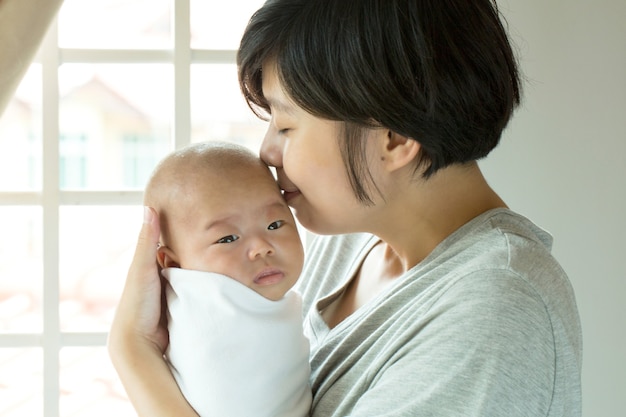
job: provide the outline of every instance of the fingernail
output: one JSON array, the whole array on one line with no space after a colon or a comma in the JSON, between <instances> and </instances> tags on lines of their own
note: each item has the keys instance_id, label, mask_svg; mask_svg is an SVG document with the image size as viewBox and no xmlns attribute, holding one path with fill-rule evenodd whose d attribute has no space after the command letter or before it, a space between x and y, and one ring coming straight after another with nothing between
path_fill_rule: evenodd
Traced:
<instances>
[{"instance_id":1,"label":"fingernail","mask_svg":"<svg viewBox=\"0 0 626 417\"><path fill-rule=\"evenodd\" d=\"M145 206L144 207L144 217L143 222L146 223L151 223L153 218L153 214L151 209L149 207Z\"/></svg>"}]
</instances>

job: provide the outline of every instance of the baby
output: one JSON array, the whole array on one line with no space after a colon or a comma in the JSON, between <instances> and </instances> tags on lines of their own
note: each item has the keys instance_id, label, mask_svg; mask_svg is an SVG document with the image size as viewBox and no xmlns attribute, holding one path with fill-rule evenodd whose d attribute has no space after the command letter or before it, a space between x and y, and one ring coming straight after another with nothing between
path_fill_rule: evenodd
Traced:
<instances>
[{"instance_id":1,"label":"baby","mask_svg":"<svg viewBox=\"0 0 626 417\"><path fill-rule=\"evenodd\" d=\"M179 387L189 402L201 416L272 416L303 416L308 414L311 398L309 386L308 341L303 335L300 296L291 289L300 275L304 254L295 221L269 169L259 158L246 148L225 142L207 142L186 147L167 156L156 168L145 190L144 204L157 210L161 225L161 239L156 258L169 285L166 289L170 342L166 355Z\"/></svg>"}]
</instances>

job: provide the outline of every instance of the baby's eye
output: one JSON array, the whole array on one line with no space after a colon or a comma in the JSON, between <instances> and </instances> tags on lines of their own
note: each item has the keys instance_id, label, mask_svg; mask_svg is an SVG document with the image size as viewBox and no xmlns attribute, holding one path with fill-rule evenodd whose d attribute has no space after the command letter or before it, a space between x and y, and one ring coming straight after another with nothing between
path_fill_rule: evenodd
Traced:
<instances>
[{"instance_id":1,"label":"baby's eye","mask_svg":"<svg viewBox=\"0 0 626 417\"><path fill-rule=\"evenodd\" d=\"M280 220L272 222L268 227L268 230L275 230L283 226L284 225L284 221Z\"/></svg>"},{"instance_id":2,"label":"baby's eye","mask_svg":"<svg viewBox=\"0 0 626 417\"><path fill-rule=\"evenodd\" d=\"M231 243L239 239L239 237L234 235L228 235L217 240L216 243L220 244L227 243Z\"/></svg>"}]
</instances>

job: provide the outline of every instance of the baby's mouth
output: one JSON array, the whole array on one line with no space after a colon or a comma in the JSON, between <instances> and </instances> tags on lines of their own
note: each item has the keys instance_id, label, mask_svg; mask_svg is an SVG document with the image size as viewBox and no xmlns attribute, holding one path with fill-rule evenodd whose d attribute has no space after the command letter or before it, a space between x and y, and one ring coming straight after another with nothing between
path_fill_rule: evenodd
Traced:
<instances>
[{"instance_id":1,"label":"baby's mouth","mask_svg":"<svg viewBox=\"0 0 626 417\"><path fill-rule=\"evenodd\" d=\"M281 270L274 268L266 268L254 277L254 283L258 285L270 285L275 284L279 282L284 278L284 274Z\"/></svg>"}]
</instances>

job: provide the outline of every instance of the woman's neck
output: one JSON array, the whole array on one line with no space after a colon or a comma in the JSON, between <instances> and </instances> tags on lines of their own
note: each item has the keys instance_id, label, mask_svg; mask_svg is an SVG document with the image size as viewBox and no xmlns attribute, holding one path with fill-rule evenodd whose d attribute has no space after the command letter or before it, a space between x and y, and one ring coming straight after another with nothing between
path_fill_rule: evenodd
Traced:
<instances>
[{"instance_id":1,"label":"woman's neck","mask_svg":"<svg viewBox=\"0 0 626 417\"><path fill-rule=\"evenodd\" d=\"M477 216L492 209L507 206L504 202L488 185L476 162L463 165L456 165L442 169L427 180L413 180L391 192L386 202L381 204L372 223L372 232L386 244L386 255L392 257L396 255L404 270L408 270L423 260L435 247L456 230Z\"/></svg>"}]
</instances>

